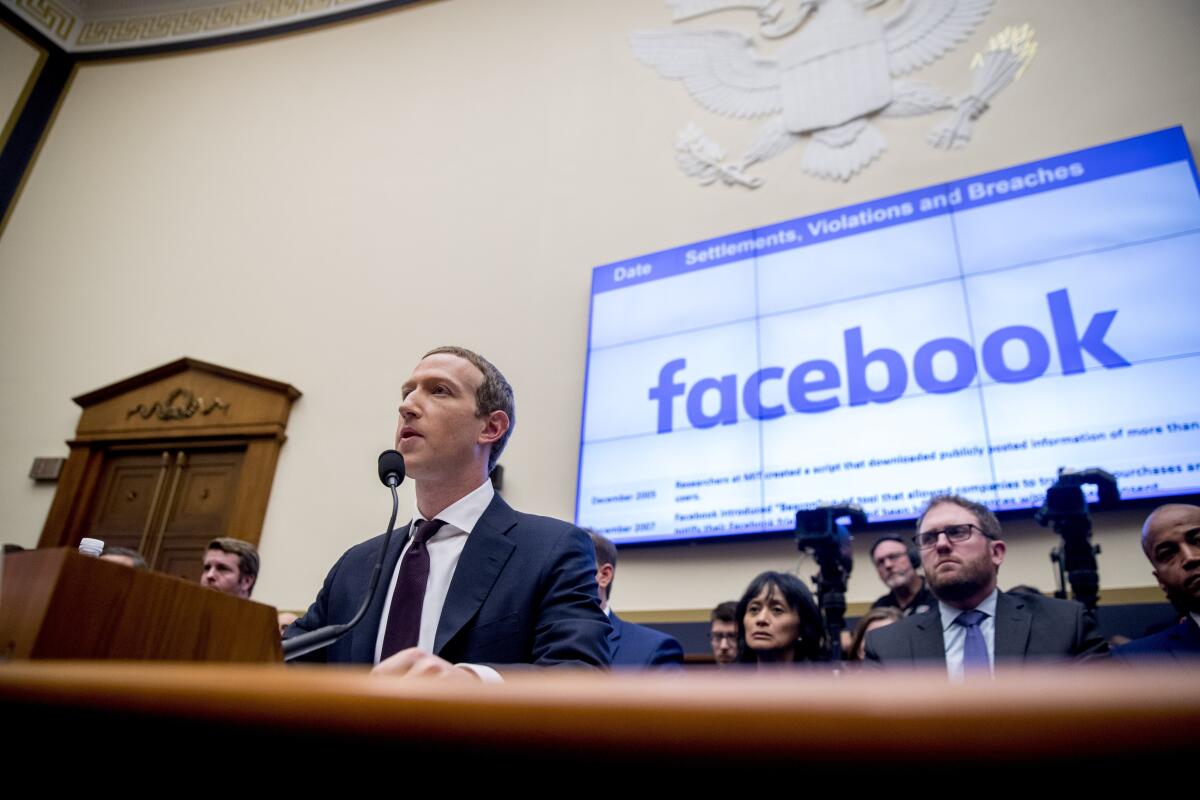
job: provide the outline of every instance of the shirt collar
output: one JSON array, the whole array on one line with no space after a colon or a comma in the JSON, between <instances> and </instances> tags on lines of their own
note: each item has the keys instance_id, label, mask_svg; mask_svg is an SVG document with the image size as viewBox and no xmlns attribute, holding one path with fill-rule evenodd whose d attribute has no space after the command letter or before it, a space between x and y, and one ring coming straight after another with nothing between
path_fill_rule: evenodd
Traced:
<instances>
[{"instance_id":1,"label":"shirt collar","mask_svg":"<svg viewBox=\"0 0 1200 800\"><path fill-rule=\"evenodd\" d=\"M938 602L943 631L949 630L955 619L965 611L971 609L960 609L949 605L940 600ZM974 609L984 612L991 618L995 617L998 594L998 587Z\"/></svg>"},{"instance_id":2,"label":"shirt collar","mask_svg":"<svg viewBox=\"0 0 1200 800\"><path fill-rule=\"evenodd\" d=\"M436 518L445 522L447 528L452 528L465 533L470 533L493 500L495 491L490 479L486 479L480 486L439 513ZM418 514L413 517L412 526L422 520L422 516Z\"/></svg>"}]
</instances>

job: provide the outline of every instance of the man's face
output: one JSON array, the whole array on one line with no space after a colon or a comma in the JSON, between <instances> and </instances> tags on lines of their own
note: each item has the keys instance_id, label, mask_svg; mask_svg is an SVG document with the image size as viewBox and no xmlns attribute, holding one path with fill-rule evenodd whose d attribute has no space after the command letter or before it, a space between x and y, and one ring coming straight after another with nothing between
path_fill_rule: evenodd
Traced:
<instances>
[{"instance_id":1,"label":"man's face","mask_svg":"<svg viewBox=\"0 0 1200 800\"><path fill-rule=\"evenodd\" d=\"M214 549L205 550L201 583L205 586L233 596L248 598L253 584L253 578L240 574L239 558L236 554Z\"/></svg>"},{"instance_id":2,"label":"man's face","mask_svg":"<svg viewBox=\"0 0 1200 800\"><path fill-rule=\"evenodd\" d=\"M950 602L971 598L985 590L989 592L995 587L998 568L1003 561L1005 546L1003 542L987 538L976 528L965 541L952 543L945 535L939 535L934 546L920 550L926 579L935 595L940 599ZM973 512L952 503L941 503L927 511L919 532L937 531L953 525L973 525L979 528L979 521Z\"/></svg>"},{"instance_id":3,"label":"man's face","mask_svg":"<svg viewBox=\"0 0 1200 800\"><path fill-rule=\"evenodd\" d=\"M396 448L404 457L407 474L417 480L436 481L454 480L475 467L489 444L499 437L493 430L495 414L504 417L501 411L482 418L476 414L476 391L484 379L482 373L471 362L451 354L439 353L427 357L420 362L403 386L396 436ZM501 431L508 429L506 416Z\"/></svg>"},{"instance_id":4,"label":"man's face","mask_svg":"<svg viewBox=\"0 0 1200 800\"><path fill-rule=\"evenodd\" d=\"M880 543L874 550L873 561L882 582L891 589L906 585L914 579L915 571L908 557L907 549L902 543L891 540L887 540Z\"/></svg>"},{"instance_id":5,"label":"man's face","mask_svg":"<svg viewBox=\"0 0 1200 800\"><path fill-rule=\"evenodd\" d=\"M1145 551L1153 567L1154 575L1170 601L1177 607L1188 613L1200 613L1200 506L1175 505L1156 511L1147 522L1144 540Z\"/></svg>"},{"instance_id":6,"label":"man's face","mask_svg":"<svg viewBox=\"0 0 1200 800\"><path fill-rule=\"evenodd\" d=\"M737 656L737 625L733 621L713 620L710 629L710 642L714 658L717 664L722 666L734 663Z\"/></svg>"}]
</instances>

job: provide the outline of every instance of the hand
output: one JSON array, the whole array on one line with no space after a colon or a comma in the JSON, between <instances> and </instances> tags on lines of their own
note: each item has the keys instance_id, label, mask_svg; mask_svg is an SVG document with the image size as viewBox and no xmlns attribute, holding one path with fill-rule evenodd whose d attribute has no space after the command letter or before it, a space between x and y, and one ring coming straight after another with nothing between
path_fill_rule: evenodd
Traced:
<instances>
[{"instance_id":1,"label":"hand","mask_svg":"<svg viewBox=\"0 0 1200 800\"><path fill-rule=\"evenodd\" d=\"M416 647L412 647L401 651L382 661L372 669L371 674L399 676L405 678L437 678L455 680L481 680L474 671L456 666L443 659Z\"/></svg>"}]
</instances>

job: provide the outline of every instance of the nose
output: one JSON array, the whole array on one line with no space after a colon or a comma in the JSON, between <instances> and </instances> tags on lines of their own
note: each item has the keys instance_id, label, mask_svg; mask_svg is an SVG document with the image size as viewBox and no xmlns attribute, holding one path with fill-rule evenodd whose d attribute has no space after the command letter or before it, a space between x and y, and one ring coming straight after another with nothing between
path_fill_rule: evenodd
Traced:
<instances>
[{"instance_id":1,"label":"nose","mask_svg":"<svg viewBox=\"0 0 1200 800\"><path fill-rule=\"evenodd\" d=\"M952 544L944 531L938 533L935 545L937 552L942 553L950 552L952 549Z\"/></svg>"},{"instance_id":2,"label":"nose","mask_svg":"<svg viewBox=\"0 0 1200 800\"><path fill-rule=\"evenodd\" d=\"M1181 553L1183 557L1184 568L1190 570L1200 568L1200 543L1195 544L1184 542L1181 546Z\"/></svg>"}]
</instances>

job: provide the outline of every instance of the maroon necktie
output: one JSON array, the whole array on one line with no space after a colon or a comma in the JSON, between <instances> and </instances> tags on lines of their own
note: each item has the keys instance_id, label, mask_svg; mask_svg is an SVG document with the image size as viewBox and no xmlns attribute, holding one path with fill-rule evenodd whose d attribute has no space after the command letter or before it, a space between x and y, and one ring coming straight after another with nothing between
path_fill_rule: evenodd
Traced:
<instances>
[{"instance_id":1,"label":"maroon necktie","mask_svg":"<svg viewBox=\"0 0 1200 800\"><path fill-rule=\"evenodd\" d=\"M430 561L426 543L446 523L441 520L422 520L416 527L411 544L402 559L390 607L380 658L382 660L397 652L418 645L423 603L430 570Z\"/></svg>"}]
</instances>

